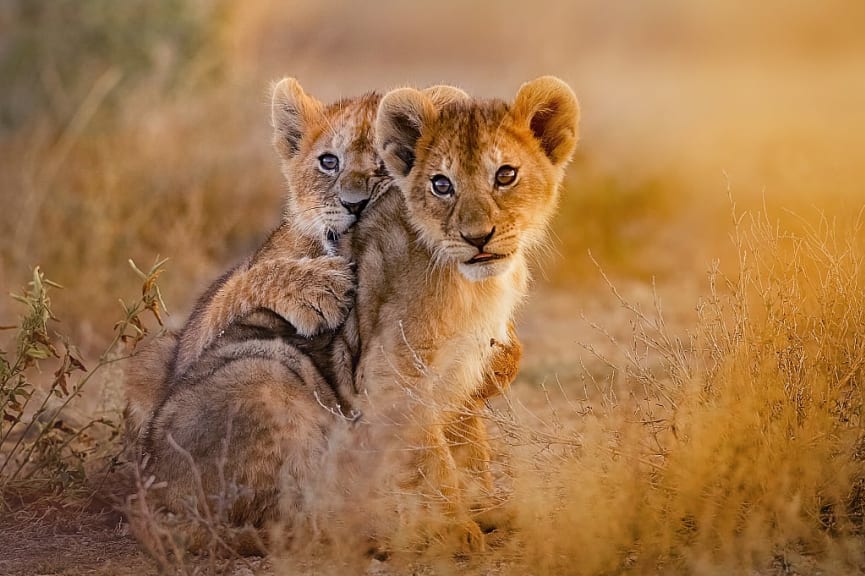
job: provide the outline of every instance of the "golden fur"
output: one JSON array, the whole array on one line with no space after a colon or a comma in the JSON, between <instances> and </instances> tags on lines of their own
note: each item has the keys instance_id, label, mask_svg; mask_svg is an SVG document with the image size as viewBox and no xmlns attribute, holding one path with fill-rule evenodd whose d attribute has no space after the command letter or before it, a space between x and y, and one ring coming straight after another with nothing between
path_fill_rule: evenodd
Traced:
<instances>
[{"instance_id":1,"label":"golden fur","mask_svg":"<svg viewBox=\"0 0 865 576\"><path fill-rule=\"evenodd\" d=\"M193 479L200 478L205 495L235 490L227 514L232 523L259 525L279 516L279 496L294 509L304 509L305 485L314 482L316 466L326 448L335 413L349 408L322 374L353 380L354 361L329 365L327 349L350 305L354 277L348 259L353 248L348 229L357 218L341 204L378 198L389 182L373 149L371 127L379 97L373 94L325 107L304 93L294 80L283 80L275 89L273 102L274 140L288 184L288 200L284 222L248 261L230 271L210 288L200 300L180 336L165 335L140 352L128 372L128 434L133 456L147 455L147 473L167 482L160 501L170 511L179 512L190 505ZM516 375L521 349L517 341L490 341L492 367L466 405L474 405L506 388ZM321 154L337 152L346 168L326 179L314 165ZM461 95L442 86L424 92L428 100L442 104ZM353 331L340 332L342 351L357 349ZM467 468L482 460L466 458Z\"/></svg>"},{"instance_id":2,"label":"golden fur","mask_svg":"<svg viewBox=\"0 0 865 576\"><path fill-rule=\"evenodd\" d=\"M284 221L254 254L213 283L199 300L178 337L169 335L159 339L141 352L131 368L127 387L128 411L127 426L131 433L140 431L152 412L190 372L201 360L203 353L217 341L234 322L259 309L269 310L285 320L300 336L307 337L333 330L342 323L352 302L355 278L348 255L339 253L339 238L357 221L357 215L345 206L373 200L391 184L373 147L372 126L380 96L373 93L327 105L306 94L296 80L286 77L274 86L272 100L273 143L281 162L287 185ZM334 175L322 171L318 159L324 153L336 154L342 166Z\"/></svg>"},{"instance_id":3,"label":"golden fur","mask_svg":"<svg viewBox=\"0 0 865 576\"><path fill-rule=\"evenodd\" d=\"M272 103L273 143L280 157L287 184L286 207L283 223L249 261L236 268L202 299L192 314L183 334L174 367L174 377L182 375L230 322L260 308L270 309L294 326L300 336L313 336L326 330L333 330L341 324L351 303L354 277L347 254L338 254L336 241L357 221L363 206L389 187L390 179L384 171L372 146L372 124L380 96L374 93L326 106L306 94L294 79L286 78L274 87ZM325 154L336 156L339 164L337 170L325 171L318 160Z\"/></svg>"},{"instance_id":4,"label":"golden fur","mask_svg":"<svg viewBox=\"0 0 865 576\"><path fill-rule=\"evenodd\" d=\"M483 534L463 503L460 466L483 470L489 459L484 427L477 417L465 417L465 407L484 394L498 346L491 346L490 336L505 347L514 340L510 322L515 308L527 291L529 254L542 240L558 200L560 183L577 142L578 104L570 88L557 78L544 77L522 85L513 103L464 99L440 103L413 89L398 89L382 97L375 129L378 150L401 192L390 191L362 218L353 235L359 282L357 301L347 325L359 342L357 371L349 394L364 414L370 446L396 446L395 455L410 454L400 486L443 501L443 510L453 521L455 538L470 551L484 548ZM496 185L496 172L505 165L517 168L516 180L505 185ZM435 195L432 182L442 174L452 182L452 195ZM456 440L469 448L468 464L457 461L461 455L448 447Z\"/></svg>"},{"instance_id":5,"label":"golden fur","mask_svg":"<svg viewBox=\"0 0 865 576\"><path fill-rule=\"evenodd\" d=\"M131 458L145 462L145 472L166 484L152 496L169 512L180 513L192 506L213 505L206 499L218 493L224 502L226 519L235 524L259 526L279 516L280 494L299 503L326 444L325 433L333 417L325 408L340 405L336 395L313 361L321 358L352 303L355 277L350 260L339 252L339 240L356 221L363 204L372 200L391 183L373 148L372 126L380 95L371 94L325 106L304 92L296 81L287 78L275 86L272 103L274 142L287 181L286 208L282 224L255 254L214 283L201 298L179 336L168 334L155 339L137 354L127 373L127 438ZM319 158L326 153L338 157L339 169L324 171ZM206 535L190 529L190 545L196 547Z\"/></svg>"}]
</instances>

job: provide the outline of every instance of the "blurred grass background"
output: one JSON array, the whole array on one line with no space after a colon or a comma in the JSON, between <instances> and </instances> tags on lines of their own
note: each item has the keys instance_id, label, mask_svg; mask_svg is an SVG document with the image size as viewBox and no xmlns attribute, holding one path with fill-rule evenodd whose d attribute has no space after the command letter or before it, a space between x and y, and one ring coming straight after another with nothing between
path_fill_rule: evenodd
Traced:
<instances>
[{"instance_id":1,"label":"blurred grass background","mask_svg":"<svg viewBox=\"0 0 865 576\"><path fill-rule=\"evenodd\" d=\"M268 86L271 80L290 74L323 100L406 84L453 83L477 95L511 98L521 82L543 74L558 74L573 86L583 107L581 148L569 174L561 213L555 223L556 254L545 262L540 289L557 292L538 313L549 317L557 309L574 310L602 286L587 250L617 279L643 284L653 277L682 296L681 286L701 284L709 261L729 253L729 187L739 207L767 207L794 227L826 216L852 219L862 205L865 139L865 5L856 1L773 1L756 4L664 0L642 3L477 1L402 2L398 0L250 2L226 0L2 0L0 12L0 284L6 292L25 284L35 264L67 288L55 294L55 310L85 350L108 340L117 297L134 291L138 281L125 264L129 257L146 264L160 255L172 258L162 284L176 322L181 322L193 299L217 273L255 245L279 219L282 182L269 140ZM8 325L16 313L7 299L0 299L0 317ZM530 353L534 331L529 320L525 330Z\"/></svg>"}]
</instances>

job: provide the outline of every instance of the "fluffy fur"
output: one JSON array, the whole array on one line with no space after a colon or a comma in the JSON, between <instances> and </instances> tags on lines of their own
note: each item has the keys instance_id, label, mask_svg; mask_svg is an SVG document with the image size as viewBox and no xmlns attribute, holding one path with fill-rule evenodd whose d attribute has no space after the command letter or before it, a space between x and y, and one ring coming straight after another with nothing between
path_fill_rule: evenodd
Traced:
<instances>
[{"instance_id":1,"label":"fluffy fur","mask_svg":"<svg viewBox=\"0 0 865 576\"><path fill-rule=\"evenodd\" d=\"M289 78L276 86L273 101L274 144L282 160L289 191L285 221L247 262L227 273L203 295L179 337L164 335L139 353L128 374L128 436L134 458L146 457L146 472L165 482L159 501L168 511L179 512L204 502L191 503L197 495L232 492L228 517L233 523L260 526L270 520L300 517L329 441L329 432L341 411L350 409L328 380L353 382L359 347L355 322L336 334L333 329L342 322L351 302L353 274L348 260L355 248L348 231L358 216L343 205L377 200L390 182L373 148L372 125L379 97L373 94L325 107L305 93ZM489 340L491 367L466 406L501 392L515 377L521 349L516 340ZM447 86L424 90L425 98L440 105L466 95ZM333 175L319 170L319 158L326 153L338 155L343 167ZM466 458L467 468L482 460ZM336 335L336 357L330 347ZM202 491L192 489L200 479Z\"/></svg>"},{"instance_id":2,"label":"fluffy fur","mask_svg":"<svg viewBox=\"0 0 865 576\"><path fill-rule=\"evenodd\" d=\"M296 80L287 77L274 86L272 100L273 143L279 157L287 185L283 222L254 254L213 283L199 299L178 337L167 335L144 349L130 370L127 388L129 430L141 430L143 422L188 377L191 370L234 322L259 309L270 310L286 321L300 337L295 342L312 348L325 349L334 329L342 323L353 300L355 277L346 249L340 252L340 239L358 219L349 207L358 203L374 201L391 183L373 147L372 127L380 96L374 93L325 105L305 93ZM326 152L339 158L340 168L332 173L322 170L319 159ZM305 338L323 333L318 339Z\"/></svg>"},{"instance_id":3,"label":"fluffy fur","mask_svg":"<svg viewBox=\"0 0 865 576\"><path fill-rule=\"evenodd\" d=\"M250 259L233 270L206 293L194 310L183 332L173 371L173 377L180 377L231 321L259 308L269 308L294 326L299 334L306 337L337 328L342 322L350 305L354 281L348 254L339 254L337 240L358 220L362 207L386 190L391 182L372 146L372 124L380 96L374 93L326 106L305 93L295 79L285 78L274 87L272 103L273 143L280 157L287 184L286 207L283 223ZM331 171L322 167L320 159L325 155L335 156L339 166Z\"/></svg>"},{"instance_id":4,"label":"fluffy fur","mask_svg":"<svg viewBox=\"0 0 865 576\"><path fill-rule=\"evenodd\" d=\"M408 454L400 486L438 501L452 521L452 535L466 550L483 549L484 536L463 502L460 466L482 470L489 457L483 424L464 410L483 394L496 351L489 338L506 345L514 341L509 322L528 285L527 255L541 242L558 201L560 184L577 142L578 106L571 88L556 78L544 77L522 85L513 103L466 99L437 102L421 92L406 88L387 93L380 103L375 130L378 150L400 190L383 196L356 227L353 239L359 278L357 302L349 322L359 339L358 366L350 393L366 417L371 446L396 446L391 461ZM506 185L497 184L496 174L504 165L517 169L516 179ZM436 194L433 182L437 176L446 176L452 184L452 195ZM456 441L470 447L467 464L458 462L459 452L448 447Z\"/></svg>"},{"instance_id":5,"label":"fluffy fur","mask_svg":"<svg viewBox=\"0 0 865 576\"><path fill-rule=\"evenodd\" d=\"M366 203L373 202L391 183L373 147L372 127L380 96L375 93L325 106L304 92L294 79L284 79L274 87L272 106L274 142L287 181L286 208L282 224L248 260L226 273L203 294L180 334L160 336L137 354L127 374L127 435L131 457L146 461L146 473L166 483L155 495L166 510L177 513L209 504L200 495L230 494L227 519L236 524L259 526L279 516L280 494L299 505L327 441L326 433L341 402L318 366L329 368L329 344L352 304L355 278L345 237ZM338 168L327 170L319 159L326 153L338 158ZM193 531L190 543L195 546L201 535ZM194 489L199 478L203 489Z\"/></svg>"}]
</instances>

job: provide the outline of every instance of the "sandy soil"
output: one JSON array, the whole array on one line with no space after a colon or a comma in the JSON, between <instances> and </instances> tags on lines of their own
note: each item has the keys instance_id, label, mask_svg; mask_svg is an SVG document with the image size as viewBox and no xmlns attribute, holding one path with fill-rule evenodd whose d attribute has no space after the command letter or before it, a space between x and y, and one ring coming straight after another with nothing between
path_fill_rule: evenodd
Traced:
<instances>
[{"instance_id":1,"label":"sandy soil","mask_svg":"<svg viewBox=\"0 0 865 576\"><path fill-rule=\"evenodd\" d=\"M155 566L143 555L134 539L129 535L121 516L109 502L97 500L76 505L62 504L55 498L43 498L34 502L20 503L18 508L0 517L0 574L9 575L63 574L68 575L90 574L107 575L141 575L156 574Z\"/></svg>"}]
</instances>

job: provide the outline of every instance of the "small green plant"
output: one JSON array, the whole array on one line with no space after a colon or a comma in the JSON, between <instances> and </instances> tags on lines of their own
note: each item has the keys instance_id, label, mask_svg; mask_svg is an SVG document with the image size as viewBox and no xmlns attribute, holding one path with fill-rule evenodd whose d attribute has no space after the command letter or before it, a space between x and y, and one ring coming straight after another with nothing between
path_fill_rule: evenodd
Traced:
<instances>
[{"instance_id":1,"label":"small green plant","mask_svg":"<svg viewBox=\"0 0 865 576\"><path fill-rule=\"evenodd\" d=\"M143 313L150 312L161 326L160 308L165 309L157 282L165 263L164 259L156 262L147 272L141 272L130 259L130 265L143 281L141 297L130 304L120 300L124 317L115 324L113 338L92 369L87 369L77 348L63 335L51 329L56 319L52 311L50 291L62 287L48 279L38 267L34 269L32 279L22 294L11 296L26 307L18 326L3 326L4 330L16 330L13 353L0 349L0 489L0 504L12 488L30 486L68 486L85 480L85 463L98 448L97 435L113 440L119 433L118 423L109 418L100 417L77 423L70 415L70 406L80 397L85 386L104 368L127 357L147 331L141 319Z\"/></svg>"}]
</instances>

